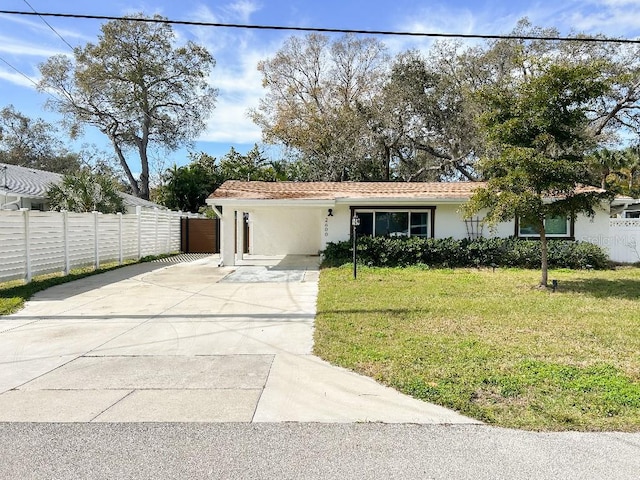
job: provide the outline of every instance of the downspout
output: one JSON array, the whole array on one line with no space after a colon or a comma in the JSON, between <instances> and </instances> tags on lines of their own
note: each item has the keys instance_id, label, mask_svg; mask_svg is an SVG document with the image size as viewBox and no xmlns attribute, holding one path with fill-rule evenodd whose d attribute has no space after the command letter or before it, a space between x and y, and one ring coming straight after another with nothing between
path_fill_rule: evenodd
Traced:
<instances>
[{"instance_id":1,"label":"downspout","mask_svg":"<svg viewBox=\"0 0 640 480\"><path fill-rule=\"evenodd\" d=\"M17 198L17 199L11 202L6 203L3 203L0 209L1 210L10 210L12 205L16 206L18 211L21 207L21 198ZM5 192L5 202L7 197L6 190Z\"/></svg>"}]
</instances>

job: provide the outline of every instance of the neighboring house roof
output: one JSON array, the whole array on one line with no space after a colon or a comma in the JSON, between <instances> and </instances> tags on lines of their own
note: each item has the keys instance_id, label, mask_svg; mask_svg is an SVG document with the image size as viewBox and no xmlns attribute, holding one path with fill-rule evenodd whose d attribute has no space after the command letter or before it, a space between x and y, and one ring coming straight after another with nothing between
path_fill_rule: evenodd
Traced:
<instances>
[{"instance_id":1,"label":"neighboring house roof","mask_svg":"<svg viewBox=\"0 0 640 480\"><path fill-rule=\"evenodd\" d=\"M270 182L229 180L224 183L207 198L215 201L234 200L328 200L351 199L374 199L378 200L391 199L458 200L465 200L471 197L474 190L486 186L485 182ZM594 187L583 187L582 191L603 191Z\"/></svg>"},{"instance_id":2,"label":"neighboring house roof","mask_svg":"<svg viewBox=\"0 0 640 480\"><path fill-rule=\"evenodd\" d=\"M46 199L46 192L50 185L60 182L63 176L56 173L8 164L0 163L0 190L16 197L25 197L41 199Z\"/></svg>"},{"instance_id":3,"label":"neighboring house roof","mask_svg":"<svg viewBox=\"0 0 640 480\"><path fill-rule=\"evenodd\" d=\"M62 181L62 175L57 173L9 164L0 163L0 191L14 197L22 197L42 200L46 200L46 193L50 186L58 183ZM142 199L126 193L120 192L126 206L131 207L141 206L148 208L154 208L167 209L165 207L150 201Z\"/></svg>"},{"instance_id":4,"label":"neighboring house roof","mask_svg":"<svg viewBox=\"0 0 640 480\"><path fill-rule=\"evenodd\" d=\"M126 206L134 207L139 206L147 208L155 208L167 210L167 207L129 194L128 193L120 192L120 195L123 199Z\"/></svg>"}]
</instances>

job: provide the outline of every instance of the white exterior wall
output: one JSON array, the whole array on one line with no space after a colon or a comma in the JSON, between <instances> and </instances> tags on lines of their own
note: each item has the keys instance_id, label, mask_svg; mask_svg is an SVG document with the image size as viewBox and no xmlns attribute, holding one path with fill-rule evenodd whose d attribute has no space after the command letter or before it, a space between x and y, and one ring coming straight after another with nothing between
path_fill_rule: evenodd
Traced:
<instances>
[{"instance_id":1,"label":"white exterior wall","mask_svg":"<svg viewBox=\"0 0 640 480\"><path fill-rule=\"evenodd\" d=\"M596 213L594 217L590 218L584 215L580 215L576 218L574 234L576 240L593 243L606 248L608 242L610 217L608 205L596 209Z\"/></svg>"},{"instance_id":2,"label":"white exterior wall","mask_svg":"<svg viewBox=\"0 0 640 480\"><path fill-rule=\"evenodd\" d=\"M44 208L46 210L48 206L47 202L43 200L39 200L26 197L18 197L10 195L11 194L0 193L0 210L5 210L5 206L10 206L6 209L13 210L18 210L22 208L33 209L40 209Z\"/></svg>"},{"instance_id":3,"label":"white exterior wall","mask_svg":"<svg viewBox=\"0 0 640 480\"><path fill-rule=\"evenodd\" d=\"M463 218L462 214L458 212L461 204L440 204L430 203L424 205L430 207L435 206L435 215L434 238L446 238L451 237L457 239L467 238L467 228ZM350 219L351 211L349 205L337 205L333 210L333 216L329 218L326 214L326 208L323 212L327 235L323 235L322 249L324 249L328 242L336 242L350 239L351 217ZM484 237L506 237L514 235L514 221L499 224L493 233L486 225L483 230ZM377 206L376 209L384 210L384 206ZM412 204L411 207L416 207L416 204Z\"/></svg>"},{"instance_id":4,"label":"white exterior wall","mask_svg":"<svg viewBox=\"0 0 640 480\"><path fill-rule=\"evenodd\" d=\"M327 243L349 240L351 231L351 206L342 202L331 207L314 205L308 206L289 206L283 205L259 206L224 206L225 210L230 213L237 209L239 219L244 211L249 213L250 239L250 254L267 256L293 254L306 255L314 255L326 248ZM468 237L467 226L462 215L459 211L460 203L439 203L424 203L424 207L435 207L434 238L447 238L462 239ZM575 224L575 240L587 241L601 245L606 242L609 234L609 216L608 209L603 207L598 210L594 220L584 216L577 217ZM226 265L233 261L233 219L229 215L223 216L222 237L223 258ZM482 237L509 237L515 234L515 220L503 222L492 228L485 225L482 230ZM418 207L418 203L411 203L407 208ZM384 210L384 205L378 205L373 208ZM332 216L328 215L328 208L332 208ZM479 219L484 216L480 212Z\"/></svg>"},{"instance_id":5,"label":"white exterior wall","mask_svg":"<svg viewBox=\"0 0 640 480\"><path fill-rule=\"evenodd\" d=\"M447 238L462 239L468 237L467 226L462 215L459 211L460 204L430 204L426 206L435 206L434 238ZM609 233L609 212L605 207L597 208L596 215L592 219L584 215L578 215L575 222L575 239L605 246ZM347 241L350 237L350 207L345 205L341 205L333 209L334 216L327 218L329 229L323 245L323 249L327 242ZM501 238L513 236L515 232L515 219L507 222L501 222L492 229L486 224L482 229L482 236L488 238L497 237ZM384 210L384 206L378 206L379 210ZM483 218L482 211L477 217Z\"/></svg>"},{"instance_id":6,"label":"white exterior wall","mask_svg":"<svg viewBox=\"0 0 640 480\"><path fill-rule=\"evenodd\" d=\"M321 236L324 226L324 220L327 212L326 208L322 209L318 207L297 207L275 206L274 207L241 209L249 214L249 227L250 233L249 246L250 254L259 255L283 255L287 254L302 255L317 255L322 247Z\"/></svg>"},{"instance_id":7,"label":"white exterior wall","mask_svg":"<svg viewBox=\"0 0 640 480\"><path fill-rule=\"evenodd\" d=\"M328 242L338 242L348 240L350 237L351 221L351 212L349 206L345 205L337 205L331 209L334 216L328 217L328 209L324 209L321 211L323 226L322 224L321 241L321 250L324 250Z\"/></svg>"}]
</instances>

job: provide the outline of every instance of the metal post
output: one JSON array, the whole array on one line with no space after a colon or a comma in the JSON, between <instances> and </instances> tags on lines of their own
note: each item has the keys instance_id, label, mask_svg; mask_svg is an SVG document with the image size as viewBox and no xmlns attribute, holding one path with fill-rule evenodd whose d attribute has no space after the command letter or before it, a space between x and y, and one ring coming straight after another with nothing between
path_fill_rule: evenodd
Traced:
<instances>
[{"instance_id":1,"label":"metal post","mask_svg":"<svg viewBox=\"0 0 640 480\"><path fill-rule=\"evenodd\" d=\"M360 224L360 219L355 212L352 218L352 237L353 243L352 247L353 253L353 278L356 279L357 277L357 255L356 251L357 243L357 228Z\"/></svg>"}]
</instances>

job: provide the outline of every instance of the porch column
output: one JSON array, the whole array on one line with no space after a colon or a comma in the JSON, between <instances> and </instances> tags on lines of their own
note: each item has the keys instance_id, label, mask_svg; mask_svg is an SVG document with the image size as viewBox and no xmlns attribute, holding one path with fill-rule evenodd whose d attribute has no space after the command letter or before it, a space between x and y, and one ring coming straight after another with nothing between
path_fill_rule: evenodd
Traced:
<instances>
[{"instance_id":1,"label":"porch column","mask_svg":"<svg viewBox=\"0 0 640 480\"><path fill-rule=\"evenodd\" d=\"M243 261L244 247L244 233L245 229L244 227L245 223L244 212L238 211L236 215L237 220L236 223L236 261Z\"/></svg>"},{"instance_id":2,"label":"porch column","mask_svg":"<svg viewBox=\"0 0 640 480\"><path fill-rule=\"evenodd\" d=\"M235 266L235 228L235 218L237 214L236 210L228 209L221 218L220 226L221 230L220 235L221 240L220 244L221 250L221 260L225 266Z\"/></svg>"}]
</instances>

